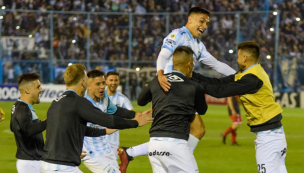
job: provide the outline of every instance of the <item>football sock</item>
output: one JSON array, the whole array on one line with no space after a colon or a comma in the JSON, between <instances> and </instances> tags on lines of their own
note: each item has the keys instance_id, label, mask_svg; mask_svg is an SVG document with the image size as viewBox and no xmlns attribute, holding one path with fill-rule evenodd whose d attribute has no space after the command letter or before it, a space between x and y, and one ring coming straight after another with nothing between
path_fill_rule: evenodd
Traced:
<instances>
[{"instance_id":1,"label":"football sock","mask_svg":"<svg viewBox=\"0 0 304 173\"><path fill-rule=\"evenodd\" d=\"M231 126L224 132L224 136L225 136L232 132L233 130Z\"/></svg>"},{"instance_id":2,"label":"football sock","mask_svg":"<svg viewBox=\"0 0 304 173\"><path fill-rule=\"evenodd\" d=\"M234 130L230 133L232 133L231 143L232 143L236 142L236 138L237 134L235 130Z\"/></svg>"},{"instance_id":3,"label":"football sock","mask_svg":"<svg viewBox=\"0 0 304 173\"><path fill-rule=\"evenodd\" d=\"M126 151L128 155L134 157L139 156L148 155L148 146L149 142L146 142L148 143L144 143L133 147L128 148Z\"/></svg>"}]
</instances>

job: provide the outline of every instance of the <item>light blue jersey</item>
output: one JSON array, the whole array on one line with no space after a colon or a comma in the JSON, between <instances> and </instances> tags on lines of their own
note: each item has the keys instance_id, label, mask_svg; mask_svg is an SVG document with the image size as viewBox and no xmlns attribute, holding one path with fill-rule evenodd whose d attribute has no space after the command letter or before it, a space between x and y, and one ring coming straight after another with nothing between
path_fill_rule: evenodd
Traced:
<instances>
[{"instance_id":1,"label":"light blue jersey","mask_svg":"<svg viewBox=\"0 0 304 173\"><path fill-rule=\"evenodd\" d=\"M86 156L82 159L85 160L95 157L107 154L111 152L111 147L107 140L106 141L106 136L92 137L88 137L84 136L83 150L86 151ZM86 92L85 96L94 106L98 108L103 112L110 114L114 114L117 110L117 108L110 100L107 96L105 96L97 101L96 103ZM106 128L99 125L88 122L87 126L100 129Z\"/></svg>"},{"instance_id":2,"label":"light blue jersey","mask_svg":"<svg viewBox=\"0 0 304 173\"><path fill-rule=\"evenodd\" d=\"M165 39L164 37L162 48L165 48L172 52L172 53L169 58L166 58L166 63L164 71L164 74L171 73L173 69L173 63L172 56L175 49L179 46L187 46L191 48L194 52L193 56L194 58L194 63L199 62L209 66L220 73L225 75L227 76L235 73L236 72L232 68L225 64L221 62L220 62L209 53L206 48L204 44L198 39L192 36L190 32L186 27L181 27L183 28L176 29L171 32Z\"/></svg>"},{"instance_id":3,"label":"light blue jersey","mask_svg":"<svg viewBox=\"0 0 304 173\"><path fill-rule=\"evenodd\" d=\"M116 106L128 109L129 110L133 110L133 109L132 105L130 101L126 96L121 93L116 91L114 95L113 96L109 96L107 93L107 89L106 87L104 94L105 92L105 97L109 97L110 99ZM117 131L112 134L108 135L106 135L107 140L110 144L112 148L117 149L119 146L119 131Z\"/></svg>"}]
</instances>

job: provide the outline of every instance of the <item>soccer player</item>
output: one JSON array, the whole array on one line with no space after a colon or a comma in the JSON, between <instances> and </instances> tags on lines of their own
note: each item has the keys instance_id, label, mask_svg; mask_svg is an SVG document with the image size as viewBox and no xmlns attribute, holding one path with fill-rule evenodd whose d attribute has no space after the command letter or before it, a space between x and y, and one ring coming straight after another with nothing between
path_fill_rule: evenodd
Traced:
<instances>
[{"instance_id":1,"label":"soccer player","mask_svg":"<svg viewBox=\"0 0 304 173\"><path fill-rule=\"evenodd\" d=\"M211 67L218 72L226 76L233 74L235 74L235 70L234 70L226 64L219 61L215 58L207 51L205 46L199 39L207 28L210 21L209 17L211 12L203 8L199 7L194 7L190 9L188 15L188 19L186 24L184 27L174 30L164 39L162 48L159 54L157 61L157 66L158 80L162 88L167 92L170 88L170 83L167 78L164 74L171 73L173 63L172 59L172 55L176 47L181 46L187 46L191 48L194 52L193 57L195 62L200 62ZM188 141L193 150L194 150L197 145L199 141L204 135L205 131L204 124L200 116L197 114L194 120L191 124L190 136Z\"/></svg>"},{"instance_id":2,"label":"soccer player","mask_svg":"<svg viewBox=\"0 0 304 173\"><path fill-rule=\"evenodd\" d=\"M39 96L43 90L40 83L39 78L40 77L38 73L23 73L18 79L18 88L20 92L21 96L18 100L13 106L11 112L11 116L10 129L14 134L17 147L16 158L17 158L17 162L16 166L19 173L40 173L40 165L44 144L42 132L46 129L47 123L46 119L42 121L38 119L38 118L33 107L34 104L39 104L40 102Z\"/></svg>"},{"instance_id":3,"label":"soccer player","mask_svg":"<svg viewBox=\"0 0 304 173\"><path fill-rule=\"evenodd\" d=\"M114 71L111 71L107 73L106 78L106 82L107 86L105 90L105 96L109 97L110 99L116 106L130 110L134 110L130 101L126 96L119 92L117 92L117 88L119 85L120 84L119 73ZM106 135L106 138L109 143L111 146L112 150L116 157L117 160L118 158L119 138L119 131L117 131L112 134L108 135Z\"/></svg>"},{"instance_id":4,"label":"soccer player","mask_svg":"<svg viewBox=\"0 0 304 173\"><path fill-rule=\"evenodd\" d=\"M231 121L232 119L232 124L222 135L221 133L222 139L222 141L225 145L226 143L226 136L231 133L232 134L231 141L231 145L239 145L236 141L237 134L236 132L242 122L242 118L241 117L239 103L236 95L232 97L227 97L228 111Z\"/></svg>"},{"instance_id":5,"label":"soccer player","mask_svg":"<svg viewBox=\"0 0 304 173\"><path fill-rule=\"evenodd\" d=\"M79 64L74 64L67 67L64 74L64 79L67 89L60 97L53 101L47 113L48 123L46 134L46 139L43 156L42 158L41 169L43 173L47 173L54 172L58 173L69 172L78 173L82 172L78 168L81 162L80 157L83 145L83 140L85 135L93 136L94 132L95 131L87 132L86 123L91 122L109 128L118 129L135 128L146 124L152 122L151 113L149 110L142 113L134 113L136 112L117 108L116 112L112 115L107 114L101 111L85 98L83 98L86 88L87 90L88 81L84 66ZM123 118L133 118L133 120L127 120Z\"/></svg>"},{"instance_id":6,"label":"soccer player","mask_svg":"<svg viewBox=\"0 0 304 173\"><path fill-rule=\"evenodd\" d=\"M238 56L237 62L239 66L239 71L237 74L218 79L205 77L197 73L193 73L193 77L198 80L203 87L207 94L211 95L218 98L239 95L240 101L244 107L247 119L247 123L252 132L256 134L255 146L257 167L259 172L276 173L287 173L285 162L286 153L287 149L287 145L283 127L281 122L282 116L282 110L279 104L275 102L273 94L272 86L270 82L269 77L265 71L259 63L260 47L256 42L251 41L248 41L238 44L237 48L238 50L237 56Z\"/></svg>"},{"instance_id":7,"label":"soccer player","mask_svg":"<svg viewBox=\"0 0 304 173\"><path fill-rule=\"evenodd\" d=\"M110 144L108 141L106 136L92 137L88 137L84 137L83 151L85 151L86 155L83 159L85 166L89 168L92 172L96 173L101 172L120 172L119 169L115 154L116 152L114 153ZM102 111L109 114L114 114L117 110L117 108L107 96L105 96L105 88L106 84L104 74L101 70L92 70L87 73L88 81L87 94L86 92L85 96L94 106L98 108ZM96 124L88 122L87 126L99 129L104 129L106 128ZM111 131L116 132L112 129L107 129L107 131Z\"/></svg>"},{"instance_id":8,"label":"soccer player","mask_svg":"<svg viewBox=\"0 0 304 173\"><path fill-rule=\"evenodd\" d=\"M199 7L194 7L189 10L188 16L188 20L185 26L181 28L173 30L164 40L163 43L162 48L158 56L157 63L157 68L158 80L160 84L162 89L167 92L170 88L170 83L167 78L166 74L171 73L173 69L173 65L172 56L175 49L179 46L187 46L191 48L194 52L193 56L194 62L200 62L211 67L218 72L226 76L237 73L237 72L227 65L219 61L215 58L207 51L205 46L199 39L207 28L210 21L209 17L211 12L203 8ZM195 149L200 139L204 136L205 132L205 126L203 120L197 113L195 117L191 124L190 129L190 133L188 141L191 147L192 151ZM122 163L120 168L124 170L126 169L129 162L134 157L147 153L147 143L128 149L120 148L121 152L120 158Z\"/></svg>"},{"instance_id":9,"label":"soccer player","mask_svg":"<svg viewBox=\"0 0 304 173\"><path fill-rule=\"evenodd\" d=\"M196 111L201 115L205 114L207 107L204 95L205 94L203 88L196 82L191 80L193 65L193 51L188 46L178 46L173 53L173 65L174 69L171 74L167 74L168 81L172 82L170 90L166 93L162 90L157 78L156 76L147 87L144 88L138 98L138 104L143 106L152 101L153 114L154 120L150 129L150 138L148 150L150 162L152 166L153 172L161 173L192 172L190 173L199 172L193 153L187 141L189 136L190 128L190 122L195 116Z\"/></svg>"}]
</instances>

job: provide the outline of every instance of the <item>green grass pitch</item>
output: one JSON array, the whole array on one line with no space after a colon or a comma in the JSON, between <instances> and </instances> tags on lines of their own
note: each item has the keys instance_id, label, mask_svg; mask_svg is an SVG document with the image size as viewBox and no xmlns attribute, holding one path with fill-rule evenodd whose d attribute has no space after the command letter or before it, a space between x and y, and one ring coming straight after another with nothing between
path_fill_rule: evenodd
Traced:
<instances>
[{"instance_id":1,"label":"green grass pitch","mask_svg":"<svg viewBox=\"0 0 304 173\"><path fill-rule=\"evenodd\" d=\"M256 168L254 143L255 135L251 133L245 122L245 115L243 109L242 112L243 123L238 132L237 142L242 146L229 146L230 136L227 137L227 145L222 144L220 136L221 133L228 128L231 122L227 114L227 106L221 106L209 105L208 111L203 117L206 127L206 134L200 142L194 152L195 156L200 172L213 173L254 173L258 172ZM286 163L288 172L293 173L304 173L304 109L298 109L284 108L283 117L283 123L286 135L288 145ZM13 134L9 129L10 117L10 112L13 102L0 102L0 107L6 112L6 119L2 122L0 122L0 173L12 173L16 172L16 157L15 159L16 146ZM148 131L151 125L148 125L137 129L121 130L120 134L121 138L121 146L133 146L149 141L149 136ZM132 173L150 173L152 172L148 157L146 156L140 156L130 163L127 172ZM44 119L50 103L41 103L34 106L37 115L40 119ZM134 109L138 111L144 110L150 107L150 104L146 107L140 107L133 103ZM91 172L81 163L80 168L84 173Z\"/></svg>"}]
</instances>

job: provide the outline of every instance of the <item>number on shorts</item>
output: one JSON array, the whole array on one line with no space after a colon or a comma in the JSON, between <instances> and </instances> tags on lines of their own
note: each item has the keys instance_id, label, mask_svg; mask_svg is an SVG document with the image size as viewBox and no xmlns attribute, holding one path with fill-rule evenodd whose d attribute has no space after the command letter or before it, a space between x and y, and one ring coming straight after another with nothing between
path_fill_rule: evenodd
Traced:
<instances>
[{"instance_id":1,"label":"number on shorts","mask_svg":"<svg viewBox=\"0 0 304 173\"><path fill-rule=\"evenodd\" d=\"M265 164L258 164L257 167L258 165L258 169L259 173L266 173L266 169Z\"/></svg>"}]
</instances>

